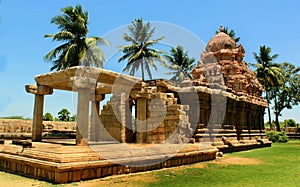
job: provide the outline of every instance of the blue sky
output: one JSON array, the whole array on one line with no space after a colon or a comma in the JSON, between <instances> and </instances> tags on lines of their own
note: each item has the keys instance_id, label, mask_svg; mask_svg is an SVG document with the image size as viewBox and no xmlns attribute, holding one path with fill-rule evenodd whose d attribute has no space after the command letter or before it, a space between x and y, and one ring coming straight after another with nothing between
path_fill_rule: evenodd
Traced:
<instances>
[{"instance_id":1,"label":"blue sky","mask_svg":"<svg viewBox=\"0 0 300 187\"><path fill-rule=\"evenodd\" d=\"M270 46L274 52L279 54L278 62L290 62L300 66L300 50L299 46L300 40L298 35L300 15L300 2L291 0L281 1L277 0L225 1L219 0L205 1L193 0L180 1L168 0L160 1L156 0L148 1L91 0L80 1L70 0L66 1L56 0L29 0L25 1L19 0L1 0L0 5L0 79L1 83L0 96L0 116L21 115L25 117L31 117L33 112L33 105L34 99L33 95L25 93L24 85L34 83L34 76L40 74L49 72L51 64L44 62L43 56L59 44L43 37L46 34L58 32L56 26L49 23L52 17L59 14L61 8L70 5L81 4L85 10L89 10L90 25L89 23L90 36L106 36L114 30L128 24L136 18L142 17L146 21L155 21L173 24L190 31L206 44L221 24L235 30L237 36L241 37L240 42L246 50L245 62L255 62L252 53L258 51L260 45ZM55 91L54 95L45 99L45 112L50 112L56 115L59 110L64 107L68 108L72 113L76 113L76 94ZM283 118L293 118L300 122L299 107L289 111L284 111ZM123 64L111 63L107 68L121 71ZM191 56L198 59L202 49L196 47L190 50L199 52L191 52Z\"/></svg>"}]
</instances>

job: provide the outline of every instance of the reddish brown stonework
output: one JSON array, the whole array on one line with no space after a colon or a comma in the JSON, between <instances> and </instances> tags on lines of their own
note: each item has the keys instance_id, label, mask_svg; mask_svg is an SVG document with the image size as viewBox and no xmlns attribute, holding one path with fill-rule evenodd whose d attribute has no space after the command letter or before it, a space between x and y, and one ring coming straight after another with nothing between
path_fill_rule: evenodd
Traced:
<instances>
[{"instance_id":1,"label":"reddish brown stonework","mask_svg":"<svg viewBox=\"0 0 300 187\"><path fill-rule=\"evenodd\" d=\"M220 31L217 35L212 38L208 43L205 50L201 54L201 61L199 61L198 66L194 68L191 72L193 76L193 80L194 84L204 85L208 86L210 84L215 83L220 85L225 86L226 90L235 94L239 96L243 96L248 99L252 99L254 103L256 102L259 104L267 105L266 104L262 97L263 87L256 78L254 74L250 69L247 63L242 60L245 55L245 51L242 45L237 45L233 39L228 35L223 32L222 25Z\"/></svg>"}]
</instances>

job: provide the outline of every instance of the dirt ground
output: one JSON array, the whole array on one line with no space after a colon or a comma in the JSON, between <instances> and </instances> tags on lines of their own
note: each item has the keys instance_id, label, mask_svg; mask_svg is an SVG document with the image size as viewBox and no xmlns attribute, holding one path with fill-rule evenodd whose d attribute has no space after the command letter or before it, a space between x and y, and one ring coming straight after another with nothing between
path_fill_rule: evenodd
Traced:
<instances>
[{"instance_id":1,"label":"dirt ground","mask_svg":"<svg viewBox=\"0 0 300 187\"><path fill-rule=\"evenodd\" d=\"M258 165L263 163L260 159L252 158L236 157L230 157L226 158L215 160L212 162L214 163L222 165L231 165L229 164L238 165Z\"/></svg>"}]
</instances>

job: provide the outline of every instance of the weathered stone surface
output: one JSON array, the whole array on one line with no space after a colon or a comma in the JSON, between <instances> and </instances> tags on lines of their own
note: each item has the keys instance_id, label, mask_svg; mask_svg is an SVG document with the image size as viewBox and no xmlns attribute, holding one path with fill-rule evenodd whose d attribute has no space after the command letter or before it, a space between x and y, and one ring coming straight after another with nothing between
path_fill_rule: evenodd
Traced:
<instances>
[{"instance_id":1,"label":"weathered stone surface","mask_svg":"<svg viewBox=\"0 0 300 187\"><path fill-rule=\"evenodd\" d=\"M75 66L77 67L72 67L65 70L39 75L35 77L35 81L40 85L48 86L53 88L54 89L66 90L71 91L73 90L73 87L71 78L75 77L79 77L87 79L95 79L97 82L105 84L112 85L114 84L115 80L119 80L117 81L124 84L133 84L137 83L141 81L141 79L134 77L117 73L112 71L91 67Z\"/></svg>"},{"instance_id":2,"label":"weathered stone surface","mask_svg":"<svg viewBox=\"0 0 300 187\"><path fill-rule=\"evenodd\" d=\"M34 142L33 147L24 149L20 146L12 145L0 145L0 169L24 175L30 177L45 180L56 183L64 183L96 178L105 177L111 175L131 173L176 166L186 164L215 159L218 151L216 148L202 149L197 145L191 145L185 148L179 153L174 152L173 145L160 144L153 148L145 147L132 147L132 145L116 144L96 146L92 148L48 144L46 143L38 143ZM103 157L95 157L96 154L107 155ZM162 163L157 163L160 159Z\"/></svg>"},{"instance_id":3,"label":"weathered stone surface","mask_svg":"<svg viewBox=\"0 0 300 187\"><path fill-rule=\"evenodd\" d=\"M223 32L222 28L220 28L220 32L208 42L206 50L201 53L201 60L198 64L191 72L193 76L194 80L193 81L195 85L206 86L211 86L211 84L217 84L225 87L226 91L232 92L235 96L236 94L238 100L245 101L251 103L265 106L269 105L263 100L262 95L263 88L256 78L254 74L243 60L244 54L245 56L245 51L242 45L237 45L231 37Z\"/></svg>"},{"instance_id":4,"label":"weathered stone surface","mask_svg":"<svg viewBox=\"0 0 300 187\"><path fill-rule=\"evenodd\" d=\"M41 95L51 95L53 92L53 88L46 86L39 86L32 84L31 85L27 85L25 86L25 90L29 93Z\"/></svg>"}]
</instances>

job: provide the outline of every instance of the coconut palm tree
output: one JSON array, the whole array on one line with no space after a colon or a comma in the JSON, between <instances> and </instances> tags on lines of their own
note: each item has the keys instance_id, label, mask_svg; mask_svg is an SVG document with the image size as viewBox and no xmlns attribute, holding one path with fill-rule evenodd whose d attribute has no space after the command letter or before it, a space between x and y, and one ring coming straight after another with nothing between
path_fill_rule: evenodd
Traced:
<instances>
[{"instance_id":1,"label":"coconut palm tree","mask_svg":"<svg viewBox=\"0 0 300 187\"><path fill-rule=\"evenodd\" d=\"M170 54L166 55L165 56L165 57L169 63L168 63L166 67L170 70L172 71L167 74L170 74L175 75L169 80L177 81L181 82L182 81L187 77L191 79L192 78L190 74L189 73L192 69L194 66L195 58L189 58L188 53L186 50L185 52L182 46L178 46L175 48L172 47L170 51Z\"/></svg>"},{"instance_id":2,"label":"coconut palm tree","mask_svg":"<svg viewBox=\"0 0 300 187\"><path fill-rule=\"evenodd\" d=\"M155 60L159 61L163 63L165 61L161 56L166 53L161 50L154 49L152 46L165 37L162 37L152 40L151 39L155 31L155 28L151 28L150 22L144 24L142 18L133 20L131 25L129 25L128 28L129 34L125 33L123 36L124 41L131 42L131 45L122 46L121 49L124 55L117 60L120 62L127 59L127 64L123 71L125 72L129 72L130 75L134 75L141 67L142 78L144 81L145 77L145 69L151 80L152 78L152 74L150 68L150 66L156 70L157 70L157 66L155 64Z\"/></svg>"},{"instance_id":3,"label":"coconut palm tree","mask_svg":"<svg viewBox=\"0 0 300 187\"><path fill-rule=\"evenodd\" d=\"M51 19L51 23L57 25L58 29L61 29L55 34L47 34L43 37L52 38L52 42L53 41L65 42L63 44L57 47L44 56L46 61L50 61L54 64L51 70L62 70L74 66L82 65L87 66L91 66L102 67L105 59L102 50L98 48L97 44L102 44L111 45L108 41L100 37L95 36L91 37L86 37L89 31L87 27L89 22L88 15L88 11L83 11L81 5L77 5L75 8L71 6L66 7L61 9L63 15L56 16Z\"/></svg>"},{"instance_id":4,"label":"coconut palm tree","mask_svg":"<svg viewBox=\"0 0 300 187\"><path fill-rule=\"evenodd\" d=\"M228 28L229 27L224 27L224 29L221 25L220 30L217 30L216 33L217 35L219 32L223 32L230 36L236 43L239 42L240 38L241 37L236 37L235 35L235 31L231 29L230 31Z\"/></svg>"},{"instance_id":5,"label":"coconut palm tree","mask_svg":"<svg viewBox=\"0 0 300 187\"><path fill-rule=\"evenodd\" d=\"M280 85L281 83L281 76L282 78L281 70L278 64L274 63L273 60L277 58L279 54L275 54L271 55L272 51L270 47L266 47L265 45L261 46L260 45L260 50L259 54L255 53L253 53L254 57L257 62L257 63L253 65L256 67L255 74L260 83L263 85L266 93L266 99L269 104L270 104L270 94L272 90L275 87ZM271 120L271 116L270 107L268 107L268 112L269 122L272 129Z\"/></svg>"}]
</instances>

